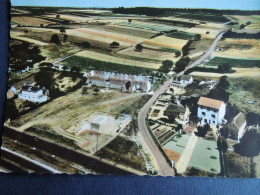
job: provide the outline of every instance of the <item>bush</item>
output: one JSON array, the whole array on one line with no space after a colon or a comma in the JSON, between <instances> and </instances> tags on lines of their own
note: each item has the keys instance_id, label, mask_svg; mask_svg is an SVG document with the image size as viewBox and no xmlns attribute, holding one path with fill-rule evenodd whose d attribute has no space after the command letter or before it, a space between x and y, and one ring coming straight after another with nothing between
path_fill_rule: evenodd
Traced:
<instances>
[{"instance_id":1,"label":"bush","mask_svg":"<svg viewBox=\"0 0 260 195\"><path fill-rule=\"evenodd\" d=\"M60 38L59 38L58 34L54 34L51 36L50 43L54 43L59 45L60 44L61 44Z\"/></svg>"},{"instance_id":2,"label":"bush","mask_svg":"<svg viewBox=\"0 0 260 195\"><path fill-rule=\"evenodd\" d=\"M176 62L175 67L175 72L177 72L177 73L182 71L185 70L186 66L188 66L189 62L191 61L190 58L186 57L181 58L179 61Z\"/></svg>"}]
</instances>

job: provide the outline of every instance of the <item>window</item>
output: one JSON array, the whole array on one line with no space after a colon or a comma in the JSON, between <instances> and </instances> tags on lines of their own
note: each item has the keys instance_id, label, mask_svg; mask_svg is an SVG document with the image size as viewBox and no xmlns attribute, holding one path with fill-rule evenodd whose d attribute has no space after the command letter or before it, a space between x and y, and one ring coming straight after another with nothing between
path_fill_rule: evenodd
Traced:
<instances>
[{"instance_id":1,"label":"window","mask_svg":"<svg viewBox=\"0 0 260 195\"><path fill-rule=\"evenodd\" d=\"M210 108L208 107L207 106L207 110L210 111Z\"/></svg>"},{"instance_id":2,"label":"window","mask_svg":"<svg viewBox=\"0 0 260 195\"><path fill-rule=\"evenodd\" d=\"M202 112L202 115L205 116L207 114L204 112Z\"/></svg>"},{"instance_id":3,"label":"window","mask_svg":"<svg viewBox=\"0 0 260 195\"><path fill-rule=\"evenodd\" d=\"M212 124L215 124L215 120L211 121L214 123Z\"/></svg>"},{"instance_id":4,"label":"window","mask_svg":"<svg viewBox=\"0 0 260 195\"><path fill-rule=\"evenodd\" d=\"M215 114L211 114L212 119L213 118L216 118L216 115Z\"/></svg>"},{"instance_id":5,"label":"window","mask_svg":"<svg viewBox=\"0 0 260 195\"><path fill-rule=\"evenodd\" d=\"M204 123L207 123L207 119L204 119Z\"/></svg>"}]
</instances>

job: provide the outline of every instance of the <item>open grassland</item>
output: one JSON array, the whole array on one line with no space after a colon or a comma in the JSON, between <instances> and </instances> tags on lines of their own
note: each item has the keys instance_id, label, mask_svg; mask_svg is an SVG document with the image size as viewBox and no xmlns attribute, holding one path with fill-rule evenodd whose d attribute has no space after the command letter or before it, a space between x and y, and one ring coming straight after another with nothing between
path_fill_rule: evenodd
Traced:
<instances>
[{"instance_id":1,"label":"open grassland","mask_svg":"<svg viewBox=\"0 0 260 195\"><path fill-rule=\"evenodd\" d=\"M82 89L77 90L77 91L70 93L65 96L60 97L50 102L45 104L37 109L27 114L23 115L15 122L21 125L17 128L22 131L27 129L32 126L38 125L48 125L50 130L54 131L59 134L70 139L75 140L78 146L83 148L90 152L93 152L93 149L96 145L96 134L89 132L87 135L81 136L76 135L72 132L78 131L82 128L80 125L87 117L93 113L98 111L103 112L114 114L119 113L123 110L130 106L135 102L140 100L142 98L142 94L130 94L122 93L115 91L108 91L105 93L99 93L98 95L94 95L93 89L89 89L87 95L81 95ZM98 148L100 148L111 141L114 137L114 135L105 134L101 134L100 138L100 142Z\"/></svg>"},{"instance_id":2,"label":"open grassland","mask_svg":"<svg viewBox=\"0 0 260 195\"><path fill-rule=\"evenodd\" d=\"M49 44L47 43L33 39L25 37L23 36L26 35L22 32L14 31L10 31L10 35L12 39L15 39L24 41L35 44L40 46L44 46Z\"/></svg>"},{"instance_id":3,"label":"open grassland","mask_svg":"<svg viewBox=\"0 0 260 195\"><path fill-rule=\"evenodd\" d=\"M195 41L191 44L189 53L189 57L192 58L197 57L203 54L203 52L205 52L212 44L214 40L212 39L202 39L199 41Z\"/></svg>"},{"instance_id":4,"label":"open grassland","mask_svg":"<svg viewBox=\"0 0 260 195\"><path fill-rule=\"evenodd\" d=\"M96 25L91 28L93 28L109 32L113 32L117 33L124 34L132 36L139 37L146 39L149 39L156 34L154 31L147 30L143 29L139 29L123 26L111 25L111 24L109 25Z\"/></svg>"},{"instance_id":5,"label":"open grassland","mask_svg":"<svg viewBox=\"0 0 260 195\"><path fill-rule=\"evenodd\" d=\"M259 92L260 86L260 71L258 79L246 78L243 77L239 78L229 78L230 85L229 90L230 94L229 101L231 104L236 105L237 108L244 113L253 112L260 114L260 96ZM252 104L248 103L249 100L255 102Z\"/></svg>"},{"instance_id":6,"label":"open grassland","mask_svg":"<svg viewBox=\"0 0 260 195\"><path fill-rule=\"evenodd\" d=\"M176 50L180 51L187 42L187 40L179 39L169 37L162 35L164 36L159 36L152 39L143 41L142 45L146 47L159 48L173 49Z\"/></svg>"},{"instance_id":7,"label":"open grassland","mask_svg":"<svg viewBox=\"0 0 260 195\"><path fill-rule=\"evenodd\" d=\"M234 58L230 58L214 57L214 58L210 60L210 61L205 64L207 65L216 66L227 63L228 64L229 64L233 67L245 68L249 68L260 67L260 59L252 59Z\"/></svg>"},{"instance_id":8,"label":"open grassland","mask_svg":"<svg viewBox=\"0 0 260 195\"><path fill-rule=\"evenodd\" d=\"M52 24L55 23L47 20L46 20L38 18L26 16L21 16L17 17L12 17L11 20L12 21L18 24L28 26L39 26L39 28L41 24L46 25Z\"/></svg>"},{"instance_id":9,"label":"open grassland","mask_svg":"<svg viewBox=\"0 0 260 195\"><path fill-rule=\"evenodd\" d=\"M199 34L203 37L201 38L214 39L215 39L218 34L220 33L220 29L204 28L194 27L196 28L191 28L184 30L185 32L190 33Z\"/></svg>"},{"instance_id":10,"label":"open grassland","mask_svg":"<svg viewBox=\"0 0 260 195\"><path fill-rule=\"evenodd\" d=\"M94 154L102 158L108 159L117 164L117 163L131 167L141 171L146 172L146 167L145 162L142 156L136 143L123 137L119 136L116 137L116 138L96 153Z\"/></svg>"},{"instance_id":11,"label":"open grassland","mask_svg":"<svg viewBox=\"0 0 260 195\"><path fill-rule=\"evenodd\" d=\"M102 61L112 63L116 63L124 65L140 67L155 69L158 69L161 65L161 63L152 63L136 61L135 60L125 59L117 57L110 55L108 55L91 51L83 51L78 53L77 52L76 56L85 57L91 59L99 60Z\"/></svg>"},{"instance_id":12,"label":"open grassland","mask_svg":"<svg viewBox=\"0 0 260 195\"><path fill-rule=\"evenodd\" d=\"M155 69L138 66L134 66L122 64L119 64L119 62L116 63L93 59L85 57L79 56L72 56L69 58L65 59L62 63L70 67L74 66L78 67L82 70L84 71L89 70L93 70L111 71L129 74L133 74L137 75L151 72L155 70Z\"/></svg>"},{"instance_id":13,"label":"open grassland","mask_svg":"<svg viewBox=\"0 0 260 195\"><path fill-rule=\"evenodd\" d=\"M218 47L222 49L221 51L217 51L213 52L213 54L214 56L236 58L247 58L251 59L260 58L260 40L254 39L236 39L226 38L225 40L221 41L218 43Z\"/></svg>"},{"instance_id":14,"label":"open grassland","mask_svg":"<svg viewBox=\"0 0 260 195\"><path fill-rule=\"evenodd\" d=\"M245 27L246 30L259 30L260 32L260 16L258 15L254 15L250 16L251 21L250 19L251 24Z\"/></svg>"},{"instance_id":15,"label":"open grassland","mask_svg":"<svg viewBox=\"0 0 260 195\"><path fill-rule=\"evenodd\" d=\"M174 62L178 61L180 59L175 57L175 53L174 52L170 52L154 50L146 48L145 48L140 52L135 51L135 47L131 47L118 51L117 54L121 54L126 55L130 57L135 57L142 58L145 60L152 60L155 61L153 62L160 61L160 63L165 60L170 60Z\"/></svg>"},{"instance_id":16,"label":"open grassland","mask_svg":"<svg viewBox=\"0 0 260 195\"><path fill-rule=\"evenodd\" d=\"M91 20L93 19L89 17L76 16L74 15L64 14L59 14L61 19L67 20L73 22L85 22ZM46 15L44 16L56 18L56 14L52 14L54 15Z\"/></svg>"},{"instance_id":17,"label":"open grassland","mask_svg":"<svg viewBox=\"0 0 260 195\"><path fill-rule=\"evenodd\" d=\"M199 138L194 151L190 160L189 165L190 168L193 167L200 170L217 174L220 173L220 167L219 152L217 149L217 144L215 141L211 141L203 139L204 138Z\"/></svg>"}]
</instances>

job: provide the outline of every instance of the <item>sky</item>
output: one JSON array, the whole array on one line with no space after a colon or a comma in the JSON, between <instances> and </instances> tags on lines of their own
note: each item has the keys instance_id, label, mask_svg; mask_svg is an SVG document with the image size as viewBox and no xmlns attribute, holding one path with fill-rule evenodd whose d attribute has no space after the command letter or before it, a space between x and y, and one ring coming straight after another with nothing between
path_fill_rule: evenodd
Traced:
<instances>
[{"instance_id":1,"label":"sky","mask_svg":"<svg viewBox=\"0 0 260 195\"><path fill-rule=\"evenodd\" d=\"M203 8L226 9L230 9L253 10L260 10L260 0L11 0L11 4L15 6L49 6L72 7L100 7L107 8L123 6L124 7L149 6L150 7L159 7L182 8Z\"/></svg>"}]
</instances>

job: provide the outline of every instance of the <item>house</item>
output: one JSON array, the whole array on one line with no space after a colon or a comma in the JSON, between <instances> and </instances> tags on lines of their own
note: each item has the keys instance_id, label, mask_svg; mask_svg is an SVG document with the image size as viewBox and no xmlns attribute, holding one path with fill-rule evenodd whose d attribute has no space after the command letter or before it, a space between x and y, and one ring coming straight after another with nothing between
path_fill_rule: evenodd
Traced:
<instances>
[{"instance_id":1,"label":"house","mask_svg":"<svg viewBox=\"0 0 260 195\"><path fill-rule=\"evenodd\" d=\"M39 84L38 86L30 85L26 85L24 84L19 94L18 93L18 98L23 100L27 100L28 101L40 103L44 102L48 100L48 97L49 91L44 88L40 88Z\"/></svg>"},{"instance_id":2,"label":"house","mask_svg":"<svg viewBox=\"0 0 260 195\"><path fill-rule=\"evenodd\" d=\"M204 97L200 97L199 101L198 102L198 108L197 117L201 119L201 124L204 124L217 125L223 122L226 110L226 104L222 101L214 99Z\"/></svg>"},{"instance_id":3,"label":"house","mask_svg":"<svg viewBox=\"0 0 260 195\"><path fill-rule=\"evenodd\" d=\"M146 92L150 91L151 87L151 82L148 76L138 75L124 74L122 73L110 72L93 70L88 73L83 74L87 78L88 82L94 85L101 87L107 87L120 90L123 92L133 92L139 89L140 89L145 92Z\"/></svg>"},{"instance_id":4,"label":"house","mask_svg":"<svg viewBox=\"0 0 260 195\"><path fill-rule=\"evenodd\" d=\"M182 84L186 84L187 85L192 83L193 81L193 77L189 75L182 75L180 78L180 83Z\"/></svg>"},{"instance_id":5,"label":"house","mask_svg":"<svg viewBox=\"0 0 260 195\"><path fill-rule=\"evenodd\" d=\"M179 77L175 75L174 77L173 75L173 79L172 86L180 88L184 88L188 85L192 83L193 83L193 77L189 75L183 75Z\"/></svg>"}]
</instances>

